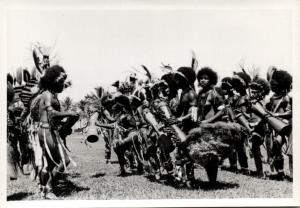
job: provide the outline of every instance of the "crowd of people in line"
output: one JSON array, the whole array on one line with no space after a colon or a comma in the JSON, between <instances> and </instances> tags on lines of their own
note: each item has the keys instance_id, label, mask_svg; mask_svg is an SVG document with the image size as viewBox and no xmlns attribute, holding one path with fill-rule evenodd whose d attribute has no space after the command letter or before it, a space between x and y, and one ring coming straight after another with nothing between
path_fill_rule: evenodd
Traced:
<instances>
[{"instance_id":1,"label":"crowd of people in line","mask_svg":"<svg viewBox=\"0 0 300 208\"><path fill-rule=\"evenodd\" d=\"M217 177L218 167L231 171L261 178L270 178L278 180L292 179L292 99L291 95L292 77L287 71L279 69L273 66L269 68L265 79L256 74L251 76L243 68L229 76L219 79L216 71L209 67L198 68L197 60L193 56L191 65L180 67L176 70L169 66L163 66L164 74L158 79L142 64L147 79L139 79L135 73L130 73L126 80L112 83L116 91L110 92L101 87L97 89L97 98L88 107L89 120L87 124L85 142L97 142L101 135L105 142L105 158L107 163L111 162L111 152L114 151L118 159L121 177L134 171L140 174L149 174L159 181L165 173L169 182L193 189L196 180L194 175L195 163L205 167L210 183L215 184ZM72 133L72 126L79 120L79 114L71 111L63 111L57 96L69 85L66 72L62 66L49 64L49 56L44 54L39 58L37 49L33 49L35 67L30 74L27 70L19 69L15 76L7 74L7 120L8 166L10 179L17 179L17 170L22 172L24 164L31 163L33 167L33 179L37 181L39 189L43 198L55 198L52 187L56 184L58 176L66 170L69 163L77 164L71 158L65 139ZM284 171L285 154L288 159L289 173ZM250 159L254 160L256 170L251 170L248 163ZM269 165L272 173L265 172L263 163ZM229 167L225 166L223 161L229 159ZM268 155L261 154L263 148Z\"/></svg>"}]
</instances>

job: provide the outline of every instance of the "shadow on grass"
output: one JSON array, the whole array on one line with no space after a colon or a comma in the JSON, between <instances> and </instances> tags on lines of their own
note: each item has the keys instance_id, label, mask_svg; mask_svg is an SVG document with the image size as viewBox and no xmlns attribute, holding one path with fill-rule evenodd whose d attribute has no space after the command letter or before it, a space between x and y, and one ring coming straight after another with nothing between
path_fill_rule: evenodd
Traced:
<instances>
[{"instance_id":1,"label":"shadow on grass","mask_svg":"<svg viewBox=\"0 0 300 208\"><path fill-rule=\"evenodd\" d=\"M22 175L27 176L28 176L32 173L30 172L25 172L23 173L22 174Z\"/></svg>"},{"instance_id":2,"label":"shadow on grass","mask_svg":"<svg viewBox=\"0 0 300 208\"><path fill-rule=\"evenodd\" d=\"M138 169L133 169L131 170L125 170L127 171L123 174L118 173L117 176L118 177L124 177L135 176L139 176L137 175L143 176L143 172L136 170Z\"/></svg>"},{"instance_id":3,"label":"shadow on grass","mask_svg":"<svg viewBox=\"0 0 300 208\"><path fill-rule=\"evenodd\" d=\"M197 180L196 183L196 187L200 188L200 189L205 191L216 190L222 190L227 189L238 188L239 186L239 184L235 183L231 183L218 181L214 183L211 183L207 181L203 181Z\"/></svg>"},{"instance_id":4,"label":"shadow on grass","mask_svg":"<svg viewBox=\"0 0 300 208\"><path fill-rule=\"evenodd\" d=\"M70 172L69 177L74 178L79 178L81 175L78 173L71 173Z\"/></svg>"},{"instance_id":5,"label":"shadow on grass","mask_svg":"<svg viewBox=\"0 0 300 208\"><path fill-rule=\"evenodd\" d=\"M193 188L189 188L185 186L185 185L174 180L175 179L167 175L162 175L160 180L156 180L154 176L152 175L148 175L150 176L146 176L146 177L149 181L159 183L165 185L170 186L177 189L181 189L196 190L200 189L206 191L215 190L219 190L237 188L239 187L239 184L235 183L220 182L218 181L214 183L213 183L206 181L201 181L200 179L196 179L194 183L193 184Z\"/></svg>"},{"instance_id":6,"label":"shadow on grass","mask_svg":"<svg viewBox=\"0 0 300 208\"><path fill-rule=\"evenodd\" d=\"M119 164L119 162L117 161L110 161L111 164Z\"/></svg>"},{"instance_id":7,"label":"shadow on grass","mask_svg":"<svg viewBox=\"0 0 300 208\"><path fill-rule=\"evenodd\" d=\"M267 180L282 181L293 182L293 180L292 178L288 176L284 176L282 179L278 179L277 174L274 175L270 174L270 176L268 172L266 172L265 171L264 176L258 176L256 172L257 171L249 170L248 172L244 172L240 170L233 170L229 167L221 167L221 170L224 171L230 172L234 174L244 175L250 177L263 180Z\"/></svg>"},{"instance_id":8,"label":"shadow on grass","mask_svg":"<svg viewBox=\"0 0 300 208\"><path fill-rule=\"evenodd\" d=\"M100 172L96 173L90 176L93 178L97 178L105 176L105 173L103 172Z\"/></svg>"},{"instance_id":9,"label":"shadow on grass","mask_svg":"<svg viewBox=\"0 0 300 208\"><path fill-rule=\"evenodd\" d=\"M68 196L75 192L86 191L91 189L88 187L82 187L78 186L72 182L68 180L64 180L66 181L60 181L57 185L53 187L53 191L56 196L61 197Z\"/></svg>"},{"instance_id":10,"label":"shadow on grass","mask_svg":"<svg viewBox=\"0 0 300 208\"><path fill-rule=\"evenodd\" d=\"M30 192L20 192L7 196L7 201L21 200L29 196L34 195L34 193Z\"/></svg>"}]
</instances>

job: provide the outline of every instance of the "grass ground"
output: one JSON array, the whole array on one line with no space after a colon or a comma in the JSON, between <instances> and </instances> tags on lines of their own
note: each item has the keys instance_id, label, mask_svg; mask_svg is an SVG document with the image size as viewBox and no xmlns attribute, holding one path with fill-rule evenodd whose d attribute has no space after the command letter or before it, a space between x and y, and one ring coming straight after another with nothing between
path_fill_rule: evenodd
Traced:
<instances>
[{"instance_id":1,"label":"grass ground","mask_svg":"<svg viewBox=\"0 0 300 208\"><path fill-rule=\"evenodd\" d=\"M102 141L92 144L91 149L79 141L84 136L79 134L74 134L67 138L67 143L71 153L72 158L76 161L77 167L70 165L64 181L63 179L54 191L60 199L96 200L117 199L192 199L215 198L285 198L292 197L292 183L287 181L282 181L266 180L220 170L218 174L218 183L213 187L208 186L205 170L199 167L195 172L199 187L193 190L181 189L153 181L144 176L134 175L123 177L118 177L118 163L109 164L105 164L104 153L104 142ZM8 181L7 194L7 200L41 200L40 196L38 192L36 183L31 181L29 175L20 175L17 181ZM251 169L254 169L253 161L249 160ZM117 161L116 157L113 153L112 160Z\"/></svg>"}]
</instances>

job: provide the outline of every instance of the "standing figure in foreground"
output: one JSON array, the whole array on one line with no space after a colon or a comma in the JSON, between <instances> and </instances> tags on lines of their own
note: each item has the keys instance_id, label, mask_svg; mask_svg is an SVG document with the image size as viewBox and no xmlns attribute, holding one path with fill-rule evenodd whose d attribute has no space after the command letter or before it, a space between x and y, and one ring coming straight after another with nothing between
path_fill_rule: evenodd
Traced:
<instances>
[{"instance_id":1,"label":"standing figure in foreground","mask_svg":"<svg viewBox=\"0 0 300 208\"><path fill-rule=\"evenodd\" d=\"M43 150L43 166L40 178L41 182L40 183L42 187L42 196L46 198L57 198L53 193L53 185L59 173L64 171L69 163L72 159L68 156L66 147L64 143L66 136L72 133L71 127L76 123L79 118L78 114L74 112L61 112L61 107L57 95L63 91L65 85L65 81L67 76L64 69L60 66L56 65L48 68L40 81L40 87L45 91L40 95L38 103L40 118L40 124L38 133L41 146ZM63 118L67 118L66 122L62 122Z\"/></svg>"},{"instance_id":2,"label":"standing figure in foreground","mask_svg":"<svg viewBox=\"0 0 300 208\"><path fill-rule=\"evenodd\" d=\"M252 144L251 149L255 164L256 168L256 171L254 175L258 177L264 177L263 167L262 160L262 156L261 152L260 147L264 144L265 140L267 126L265 120L261 118L254 113L251 113L252 121L256 123L256 126L255 124L251 133L251 137L249 140ZM259 78L257 75L252 81L250 85L251 103L255 105L259 105L263 107L264 109L265 105L265 97L269 94L270 90L269 84L265 79Z\"/></svg>"},{"instance_id":3,"label":"standing figure in foreground","mask_svg":"<svg viewBox=\"0 0 300 208\"><path fill-rule=\"evenodd\" d=\"M270 100L270 101L267 105L267 109L275 116L279 118L284 122L289 125L289 128L284 128L288 131L277 132L273 129L270 136L272 139L273 144L271 145L272 151L271 150L273 160L273 164L277 172L276 179L282 180L284 176L284 170L283 172L284 164L284 159L282 153L282 147L285 143L287 147L285 152L289 157L290 173L292 177L292 131L291 133L292 125L292 99L289 94L292 84L292 76L287 72L282 70L278 70L274 67L272 72L271 70L271 74L268 74L271 89L274 93Z\"/></svg>"},{"instance_id":4,"label":"standing figure in foreground","mask_svg":"<svg viewBox=\"0 0 300 208\"><path fill-rule=\"evenodd\" d=\"M112 109L114 103L113 99L110 99L108 95L106 95L101 98L101 106L102 104L101 111L101 117L100 119L102 123L106 124L110 124L116 122L116 119L113 114ZM110 163L111 157L111 152L113 135L113 131L112 129L108 129L100 128L100 130L102 133L104 138L105 144L105 155L106 163Z\"/></svg>"},{"instance_id":5,"label":"standing figure in foreground","mask_svg":"<svg viewBox=\"0 0 300 208\"><path fill-rule=\"evenodd\" d=\"M12 103L14 99L14 92L12 84L13 83L8 80L7 85L7 157L8 167L7 165L8 171L8 175L10 178L10 180L15 180L17 179L19 163L19 155L17 145L17 139L16 135L17 131L16 124L16 119L13 112L11 108Z\"/></svg>"},{"instance_id":6,"label":"standing figure in foreground","mask_svg":"<svg viewBox=\"0 0 300 208\"><path fill-rule=\"evenodd\" d=\"M129 98L125 95L120 95L115 98L116 103L114 108L120 116L119 116L118 120L118 124L122 130L118 139L114 139L113 146L115 152L118 158L119 163L120 167L120 176L124 176L131 173L126 171L126 166L129 163L131 171L135 168L134 163L137 162L137 172L142 174L143 170L143 166L142 161L143 163L141 152L140 146L142 142L142 138L139 130L141 126L139 121L137 121L133 114L133 110ZM137 159L135 162L135 155Z\"/></svg>"},{"instance_id":7,"label":"standing figure in foreground","mask_svg":"<svg viewBox=\"0 0 300 208\"><path fill-rule=\"evenodd\" d=\"M242 117L249 118L248 112L249 100L247 92L251 78L249 75L244 72L235 72L232 78L231 82L233 89L232 97L228 98L230 105L229 103L232 113L233 111L233 120L235 120L246 128L250 130L247 125L244 124L240 118ZM229 157L230 165L230 169L236 171L237 171L237 160L238 160L241 168L241 172L247 174L249 174L247 154L246 153L245 145L245 141L240 141L236 146L235 150L236 152ZM246 137L245 140L247 139Z\"/></svg>"},{"instance_id":8,"label":"standing figure in foreground","mask_svg":"<svg viewBox=\"0 0 300 208\"><path fill-rule=\"evenodd\" d=\"M197 78L200 89L198 95L198 120L202 123L211 123L216 121L221 116L222 112L221 112L217 109L222 105L223 101L221 95L216 91L215 86L217 83L217 77L218 79L217 73L210 68L206 67L203 68L199 70L197 74Z\"/></svg>"},{"instance_id":9,"label":"standing figure in foreground","mask_svg":"<svg viewBox=\"0 0 300 208\"><path fill-rule=\"evenodd\" d=\"M156 119L157 117L159 123L165 124L167 117L174 118L174 111L178 103L177 90L177 86L175 80L175 75L172 73L167 73L161 77L161 81L151 87L152 89L153 100L152 105L152 110L156 115ZM167 125L165 128L161 128L162 133L160 135L158 139L158 144L161 164L168 173L171 180L174 175L174 168L171 153L176 147L178 153L178 148L180 144L180 139L176 135L172 126ZM180 160L178 157L178 163Z\"/></svg>"},{"instance_id":10,"label":"standing figure in foreground","mask_svg":"<svg viewBox=\"0 0 300 208\"><path fill-rule=\"evenodd\" d=\"M194 87L194 83L196 79L196 74L193 68L189 67L180 67L175 73L175 79L178 89L182 90L181 93L179 103L175 111L175 116L177 117L177 121L181 123L181 127L182 131L186 134L193 128L197 127L197 96ZM182 163L177 165L176 169L180 168L181 170L185 165L187 179L186 184L188 187L192 187L195 180L194 175L194 166L193 162L186 152L184 147L180 147L177 152L177 157L183 158L183 155L188 158L182 159ZM178 171L179 173L182 171Z\"/></svg>"}]
</instances>

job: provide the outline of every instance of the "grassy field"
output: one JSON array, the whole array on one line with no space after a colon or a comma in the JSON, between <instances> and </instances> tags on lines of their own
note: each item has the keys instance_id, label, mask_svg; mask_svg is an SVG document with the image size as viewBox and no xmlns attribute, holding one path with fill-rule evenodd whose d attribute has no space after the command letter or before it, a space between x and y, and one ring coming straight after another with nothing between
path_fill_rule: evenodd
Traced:
<instances>
[{"instance_id":1,"label":"grassy field","mask_svg":"<svg viewBox=\"0 0 300 208\"><path fill-rule=\"evenodd\" d=\"M73 199L89 200L124 199L192 199L215 198L285 198L292 197L292 183L287 181L282 181L266 180L220 170L218 174L218 183L213 187L208 186L206 173L201 167L197 168L195 174L198 181L198 187L193 190L183 189L179 189L172 186L156 182L144 176L136 175L132 175L125 177L118 177L118 164L114 162L113 164L105 164L104 153L104 142L102 141L92 144L91 149L79 141L84 136L79 134L74 134L67 138L67 143L71 153L72 158L76 161L77 167L70 165L68 170L68 174L65 175L65 180L61 180L54 192L59 198L68 200ZM7 200L41 200L40 196L38 192L36 183L31 181L29 175L20 175L17 181L8 181L7 194ZM251 169L255 169L252 159L250 165ZM117 161L116 157L113 153L112 160Z\"/></svg>"}]
</instances>

